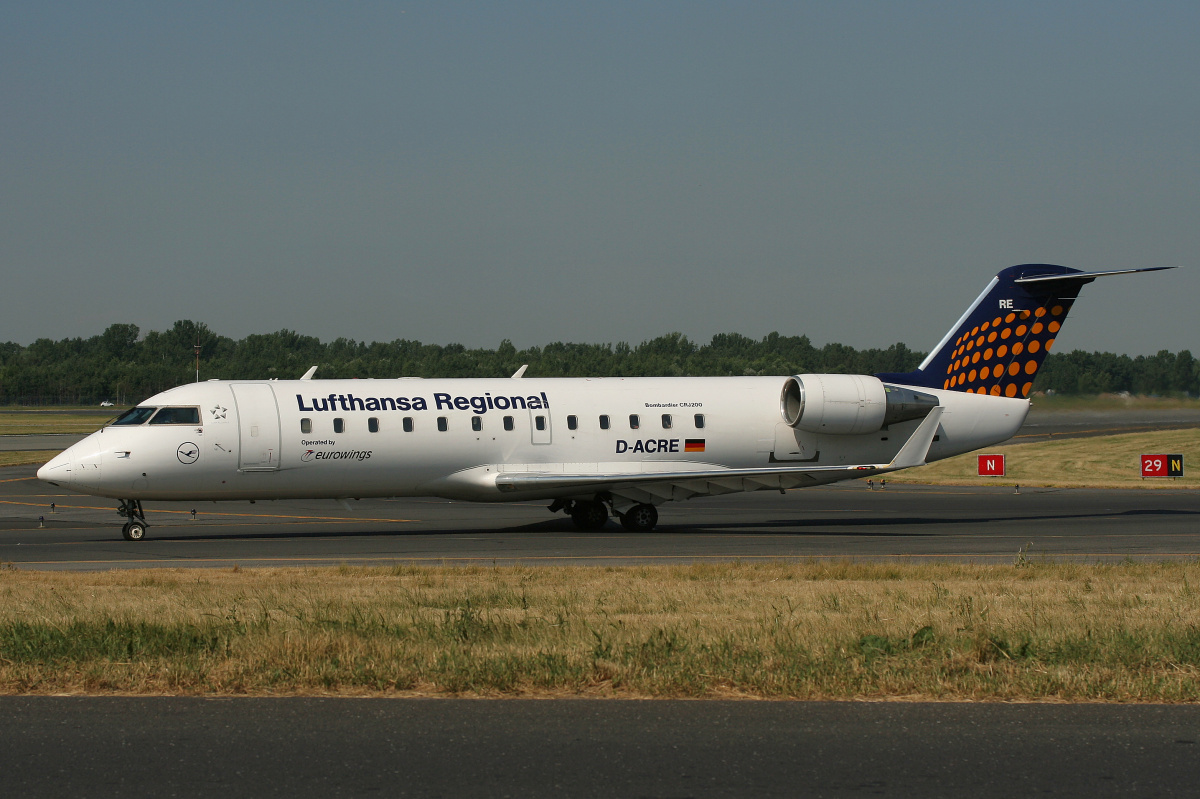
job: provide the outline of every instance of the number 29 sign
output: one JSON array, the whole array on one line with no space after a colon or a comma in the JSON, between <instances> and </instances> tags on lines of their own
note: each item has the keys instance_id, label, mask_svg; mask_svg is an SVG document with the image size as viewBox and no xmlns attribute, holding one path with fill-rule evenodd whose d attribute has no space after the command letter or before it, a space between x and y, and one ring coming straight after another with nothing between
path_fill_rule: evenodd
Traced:
<instances>
[{"instance_id":1,"label":"number 29 sign","mask_svg":"<svg viewBox=\"0 0 1200 799\"><path fill-rule=\"evenodd\" d=\"M1140 458L1141 477L1184 477L1184 460L1182 454L1144 454Z\"/></svg>"}]
</instances>

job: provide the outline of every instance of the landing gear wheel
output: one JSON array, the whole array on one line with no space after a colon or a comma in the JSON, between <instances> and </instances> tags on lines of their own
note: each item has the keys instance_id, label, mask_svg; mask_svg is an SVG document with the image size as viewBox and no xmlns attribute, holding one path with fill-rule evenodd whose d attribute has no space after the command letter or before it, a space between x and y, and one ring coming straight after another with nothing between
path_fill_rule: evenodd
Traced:
<instances>
[{"instance_id":1,"label":"landing gear wheel","mask_svg":"<svg viewBox=\"0 0 1200 799\"><path fill-rule=\"evenodd\" d=\"M570 511L570 514L575 525L578 529L586 531L593 531L601 529L608 521L608 510L602 502L596 501L575 501Z\"/></svg>"},{"instance_id":2,"label":"landing gear wheel","mask_svg":"<svg viewBox=\"0 0 1200 799\"><path fill-rule=\"evenodd\" d=\"M658 521L658 513L656 508L649 504L637 504L620 516L622 525L627 530L637 532L647 532L653 529Z\"/></svg>"},{"instance_id":3,"label":"landing gear wheel","mask_svg":"<svg viewBox=\"0 0 1200 799\"><path fill-rule=\"evenodd\" d=\"M130 541L139 541L144 539L146 532L146 527L144 523L137 521L130 521L125 524L122 531L124 539Z\"/></svg>"}]
</instances>

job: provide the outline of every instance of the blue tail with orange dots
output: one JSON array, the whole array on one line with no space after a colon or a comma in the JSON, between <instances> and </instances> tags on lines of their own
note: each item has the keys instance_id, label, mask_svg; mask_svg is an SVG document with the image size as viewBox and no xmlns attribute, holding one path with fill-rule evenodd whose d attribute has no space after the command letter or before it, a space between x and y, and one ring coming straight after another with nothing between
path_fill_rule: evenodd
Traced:
<instances>
[{"instance_id":1,"label":"blue tail with orange dots","mask_svg":"<svg viewBox=\"0 0 1200 799\"><path fill-rule=\"evenodd\" d=\"M1049 351L1081 288L1098 277L1169 269L1174 267L1157 267L1089 273L1061 266L1045 264L1025 264L1008 268L1000 272L914 372L875 375L885 382L1010 397L1028 397L1036 374Z\"/></svg>"}]
</instances>

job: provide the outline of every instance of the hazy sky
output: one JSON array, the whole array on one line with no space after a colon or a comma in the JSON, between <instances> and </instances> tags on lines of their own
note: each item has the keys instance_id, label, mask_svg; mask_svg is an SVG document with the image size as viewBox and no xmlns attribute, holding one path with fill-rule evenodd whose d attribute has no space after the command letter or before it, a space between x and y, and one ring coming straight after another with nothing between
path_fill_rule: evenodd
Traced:
<instances>
[{"instance_id":1,"label":"hazy sky","mask_svg":"<svg viewBox=\"0 0 1200 799\"><path fill-rule=\"evenodd\" d=\"M1177 264L1184 270L1103 280L1087 286L1056 348L1141 353L1200 348L1195 306L1200 287L1200 3L1015 2L601 3L3 3L0 18L0 342L94 335L116 321L161 330L186 317L235 338L285 328L320 337L525 346L558 341L635 343L674 330L704 342L717 332L806 334L818 343L931 348L1001 267L1044 261L1089 270Z\"/></svg>"}]
</instances>

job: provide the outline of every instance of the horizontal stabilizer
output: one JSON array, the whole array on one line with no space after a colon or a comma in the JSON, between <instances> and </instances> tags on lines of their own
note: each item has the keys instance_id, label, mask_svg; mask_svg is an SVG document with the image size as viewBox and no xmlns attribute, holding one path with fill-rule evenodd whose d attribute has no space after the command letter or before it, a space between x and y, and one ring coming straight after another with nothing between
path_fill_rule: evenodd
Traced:
<instances>
[{"instance_id":1,"label":"horizontal stabilizer","mask_svg":"<svg viewBox=\"0 0 1200 799\"><path fill-rule=\"evenodd\" d=\"M1042 283L1057 281L1075 281L1090 282L1098 277L1113 275L1160 271L1178 268L1173 266L1164 266L1160 267L1153 267L1093 272L1077 272L1065 274L1054 274L1016 278L1013 282L1017 284Z\"/></svg>"}]
</instances>

